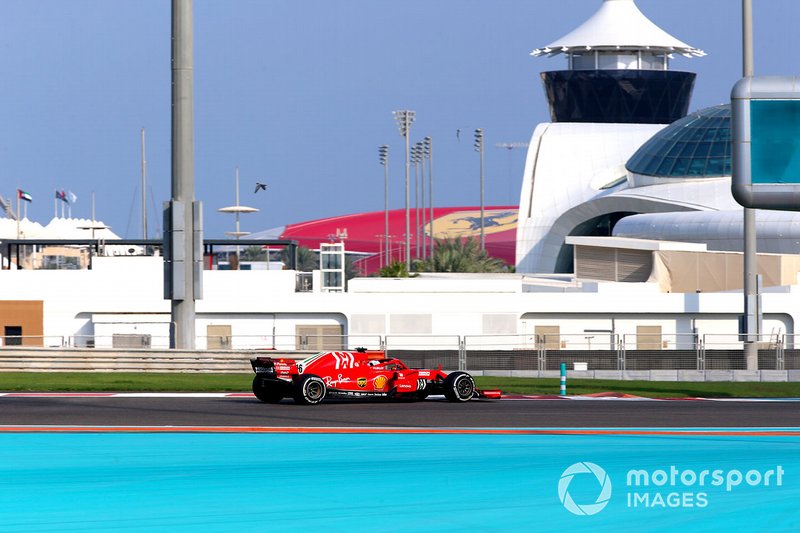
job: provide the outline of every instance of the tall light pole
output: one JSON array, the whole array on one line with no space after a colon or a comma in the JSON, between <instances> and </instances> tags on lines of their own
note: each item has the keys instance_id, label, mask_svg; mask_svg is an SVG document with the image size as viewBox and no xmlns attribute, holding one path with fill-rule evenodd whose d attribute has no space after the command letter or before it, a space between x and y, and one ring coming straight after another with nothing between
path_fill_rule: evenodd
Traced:
<instances>
[{"instance_id":1,"label":"tall light pole","mask_svg":"<svg viewBox=\"0 0 800 533\"><path fill-rule=\"evenodd\" d=\"M423 140L424 148L424 156L428 161L429 192L430 214L429 218L430 226L430 253L429 255L432 259L434 248L434 218L433 195L433 185L432 162L432 139L430 136L426 136Z\"/></svg>"},{"instance_id":2,"label":"tall light pole","mask_svg":"<svg viewBox=\"0 0 800 533\"><path fill-rule=\"evenodd\" d=\"M760 313L758 309L757 256L756 218L754 208L743 208L743 268L744 274L743 285L745 313L744 320L744 330L745 334L744 350L746 370L758 370L758 345L759 337L758 317ZM754 76L753 34L752 13L752 0L742 0L742 33L743 55L743 77Z\"/></svg>"},{"instance_id":3,"label":"tall light pole","mask_svg":"<svg viewBox=\"0 0 800 533\"><path fill-rule=\"evenodd\" d=\"M407 271L411 272L410 243L410 206L409 183L410 164L409 157L409 138L410 128L415 118L415 112L410 110L401 110L393 112L400 134L405 138L405 259Z\"/></svg>"},{"instance_id":4,"label":"tall light pole","mask_svg":"<svg viewBox=\"0 0 800 533\"><path fill-rule=\"evenodd\" d=\"M514 149L521 148L528 148L530 142L499 142L494 145L498 148L503 148L507 150L508 154L508 183L509 197L511 197L512 192L512 160L511 153ZM519 199L517 197L517 202Z\"/></svg>"},{"instance_id":5,"label":"tall light pole","mask_svg":"<svg viewBox=\"0 0 800 533\"><path fill-rule=\"evenodd\" d=\"M388 241L389 237L389 212L388 193L389 189L388 184L388 145L383 145L378 148L380 164L384 167L384 180L385 184L384 191L384 202L385 206L384 221L384 230L383 241L385 245L384 249L387 255L389 250L389 245ZM381 258L381 262L388 266L389 260L384 261L383 255Z\"/></svg>"},{"instance_id":6,"label":"tall light pole","mask_svg":"<svg viewBox=\"0 0 800 533\"><path fill-rule=\"evenodd\" d=\"M143 239L147 239L147 218L146 195L147 186L146 171L145 133L145 129L141 128L141 184L142 190L141 199L142 203L141 207L142 211L142 225Z\"/></svg>"},{"instance_id":7,"label":"tall light pole","mask_svg":"<svg viewBox=\"0 0 800 533\"><path fill-rule=\"evenodd\" d=\"M479 152L480 160L480 240L481 250L485 251L485 238L484 215L484 138L483 131L480 127L474 130L475 143L474 144L475 151Z\"/></svg>"},{"instance_id":8,"label":"tall light pole","mask_svg":"<svg viewBox=\"0 0 800 533\"><path fill-rule=\"evenodd\" d=\"M165 230L164 235L165 259L165 298L171 300L171 321L174 328L171 335L171 347L181 349L195 349L195 300L202 298L202 203L195 201L194 172L193 67L193 0L172 0L172 192L170 201L165 203Z\"/></svg>"},{"instance_id":9,"label":"tall light pole","mask_svg":"<svg viewBox=\"0 0 800 533\"><path fill-rule=\"evenodd\" d=\"M425 204L425 152L424 141L420 141L416 143L417 149L417 153L420 169L420 204L421 210L420 219L417 232L419 235L421 246L421 252L423 260L426 258L426 248L427 250L425 234L426 215Z\"/></svg>"},{"instance_id":10,"label":"tall light pole","mask_svg":"<svg viewBox=\"0 0 800 533\"><path fill-rule=\"evenodd\" d=\"M416 142L411 151L411 161L414 165L415 183L415 224L414 228L415 254L415 258L419 260L420 254L420 208L420 192L421 188L420 181L420 173L419 171L422 160L422 147L420 142Z\"/></svg>"}]
</instances>

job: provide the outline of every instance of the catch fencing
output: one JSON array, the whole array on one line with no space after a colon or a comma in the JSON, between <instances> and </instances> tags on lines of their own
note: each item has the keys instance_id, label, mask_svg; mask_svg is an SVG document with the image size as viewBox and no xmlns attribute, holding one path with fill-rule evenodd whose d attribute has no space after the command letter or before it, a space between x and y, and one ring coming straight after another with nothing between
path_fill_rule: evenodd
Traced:
<instances>
[{"instance_id":1,"label":"catch fencing","mask_svg":"<svg viewBox=\"0 0 800 533\"><path fill-rule=\"evenodd\" d=\"M169 338L138 335L47 337L5 337L0 352L0 371L31 369L149 370L170 371L249 371L249 358L261 355L277 355L301 359L309 354L324 350L354 351L359 348L385 351L388 356L400 358L412 367L454 369L476 371L557 371L563 362L570 370L603 371L685 370L689 371L746 370L744 344L739 335L622 335L610 334L599 336L562 334L558 335L444 335L306 335L218 336L198 337L196 350L187 353L169 349ZM758 340L758 364L760 370L800 370L800 348L794 335L769 335Z\"/></svg>"}]
</instances>

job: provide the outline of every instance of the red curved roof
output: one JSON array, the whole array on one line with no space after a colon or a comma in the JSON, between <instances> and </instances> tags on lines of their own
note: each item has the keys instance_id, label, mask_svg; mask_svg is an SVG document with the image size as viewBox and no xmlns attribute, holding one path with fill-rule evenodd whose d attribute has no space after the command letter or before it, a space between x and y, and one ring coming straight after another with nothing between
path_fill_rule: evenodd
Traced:
<instances>
[{"instance_id":1,"label":"red curved roof","mask_svg":"<svg viewBox=\"0 0 800 533\"><path fill-rule=\"evenodd\" d=\"M405 260L405 209L389 210L389 248L385 251L385 211L379 211L340 216L287 225L280 233L280 238L296 240L302 246L318 249L320 243L344 241L347 252L359 252L374 255L360 262L365 272L373 272L389 262ZM500 258L512 266L515 262L516 236L518 206L490 206L484 208L484 232L487 252L493 257ZM435 207L434 211L433 232L436 239L466 237L480 238L480 207ZM423 257L422 242L430 244L431 226L429 219L429 209L419 211L419 225L416 210L410 209L410 241L412 258ZM417 235L419 235L419 253L417 253Z\"/></svg>"}]
</instances>

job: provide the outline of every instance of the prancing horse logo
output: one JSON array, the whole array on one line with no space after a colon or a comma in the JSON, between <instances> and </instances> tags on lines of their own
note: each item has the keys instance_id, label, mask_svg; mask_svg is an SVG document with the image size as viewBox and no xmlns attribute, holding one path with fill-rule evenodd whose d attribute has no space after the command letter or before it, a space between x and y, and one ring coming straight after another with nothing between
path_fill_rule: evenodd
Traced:
<instances>
[{"instance_id":1,"label":"prancing horse logo","mask_svg":"<svg viewBox=\"0 0 800 533\"><path fill-rule=\"evenodd\" d=\"M435 238L442 239L447 239L476 236L480 234L481 219L479 211L457 211L445 216L436 218L434 222ZM518 217L518 210L489 210L484 212L484 233L489 234L512 230L516 228ZM425 234L430 236L430 222L425 227Z\"/></svg>"}]
</instances>

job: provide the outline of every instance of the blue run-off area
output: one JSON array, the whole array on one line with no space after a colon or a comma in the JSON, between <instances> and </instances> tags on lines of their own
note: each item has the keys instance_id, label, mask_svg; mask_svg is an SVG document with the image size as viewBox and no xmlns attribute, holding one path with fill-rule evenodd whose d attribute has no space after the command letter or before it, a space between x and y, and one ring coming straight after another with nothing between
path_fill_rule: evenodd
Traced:
<instances>
[{"instance_id":1,"label":"blue run-off area","mask_svg":"<svg viewBox=\"0 0 800 533\"><path fill-rule=\"evenodd\" d=\"M145 433L2 433L0 439L0 531L339 531L549 531L746 530L795 531L800 529L796 503L800 500L800 432L780 430L778 436L757 429L743 435L521 434Z\"/></svg>"}]
</instances>

